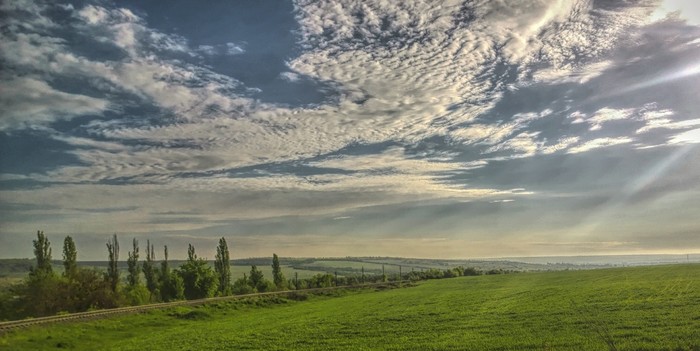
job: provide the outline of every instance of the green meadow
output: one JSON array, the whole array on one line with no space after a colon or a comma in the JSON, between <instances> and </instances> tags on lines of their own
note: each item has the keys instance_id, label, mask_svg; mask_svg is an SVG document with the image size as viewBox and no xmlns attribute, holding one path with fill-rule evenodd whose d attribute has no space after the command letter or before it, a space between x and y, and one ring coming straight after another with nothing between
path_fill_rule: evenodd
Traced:
<instances>
[{"instance_id":1,"label":"green meadow","mask_svg":"<svg viewBox=\"0 0 700 351\"><path fill-rule=\"evenodd\" d=\"M258 298L210 304L198 307L180 307L85 322L70 322L9 332L0 337L0 349L5 350L278 350L328 350L337 349L360 350L700 350L700 264L676 265L476 276L426 281L408 287L380 290L339 291L322 295L298 294L288 298Z\"/></svg>"}]
</instances>

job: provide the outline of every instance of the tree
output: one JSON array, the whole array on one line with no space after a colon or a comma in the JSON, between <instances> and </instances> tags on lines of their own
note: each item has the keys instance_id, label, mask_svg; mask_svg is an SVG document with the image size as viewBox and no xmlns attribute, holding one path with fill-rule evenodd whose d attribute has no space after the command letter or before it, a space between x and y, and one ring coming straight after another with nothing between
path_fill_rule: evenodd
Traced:
<instances>
[{"instance_id":1,"label":"tree","mask_svg":"<svg viewBox=\"0 0 700 351\"><path fill-rule=\"evenodd\" d=\"M17 301L17 312L19 315L37 317L51 315L63 310L66 310L65 306L65 284L56 274L39 271L35 271L35 273L27 276L23 284L17 286L14 295L19 297L19 301Z\"/></svg>"},{"instance_id":2,"label":"tree","mask_svg":"<svg viewBox=\"0 0 700 351\"><path fill-rule=\"evenodd\" d=\"M237 295L253 293L254 291L252 287L250 286L249 281L245 273L244 273L242 278L237 279L233 284L232 291L233 289L233 293Z\"/></svg>"},{"instance_id":3,"label":"tree","mask_svg":"<svg viewBox=\"0 0 700 351\"><path fill-rule=\"evenodd\" d=\"M286 280L281 270L279 259L277 255L273 253L272 271L273 277L273 282L276 288L278 289L282 289L286 288Z\"/></svg>"},{"instance_id":4,"label":"tree","mask_svg":"<svg viewBox=\"0 0 700 351\"><path fill-rule=\"evenodd\" d=\"M149 292L147 288L140 284L140 278L141 270L138 262L139 256L139 250L138 241L134 238L132 242L133 247L132 251L128 252L127 267L128 265L127 286L124 292L124 296L130 305L139 305L149 301Z\"/></svg>"},{"instance_id":5,"label":"tree","mask_svg":"<svg viewBox=\"0 0 700 351\"><path fill-rule=\"evenodd\" d=\"M77 274L77 252L75 244L71 236L66 236L64 240L63 253L64 276L71 280L75 278Z\"/></svg>"},{"instance_id":6,"label":"tree","mask_svg":"<svg viewBox=\"0 0 700 351\"><path fill-rule=\"evenodd\" d=\"M164 279L160 291L162 300L166 302L176 300L180 300L185 299L185 287L184 282L181 276L175 271L171 271Z\"/></svg>"},{"instance_id":7,"label":"tree","mask_svg":"<svg viewBox=\"0 0 700 351\"><path fill-rule=\"evenodd\" d=\"M218 281L215 273L204 259L196 257L194 245L189 244L188 249L188 260L180 267L178 271L183 281L185 298L190 299L198 299L212 297L217 290Z\"/></svg>"},{"instance_id":8,"label":"tree","mask_svg":"<svg viewBox=\"0 0 700 351\"><path fill-rule=\"evenodd\" d=\"M76 271L75 275L69 283L69 295L72 299L70 306L67 310L70 312L81 312L97 308L111 308L119 306L119 297L116 293L112 291L109 281L102 279L100 270L92 268L84 268Z\"/></svg>"},{"instance_id":9,"label":"tree","mask_svg":"<svg viewBox=\"0 0 700 351\"><path fill-rule=\"evenodd\" d=\"M161 262L160 283L160 292L162 301L168 302L174 300L180 300L184 298L184 284L182 278L177 273L170 270L168 262L168 250L167 246L164 246L164 261Z\"/></svg>"},{"instance_id":10,"label":"tree","mask_svg":"<svg viewBox=\"0 0 700 351\"><path fill-rule=\"evenodd\" d=\"M45 235L43 231L37 231L37 239L33 240L34 252L37 262L37 266L32 268L29 273L36 276L42 276L49 275L53 274L51 262L51 257L52 251L50 247L50 243Z\"/></svg>"},{"instance_id":11,"label":"tree","mask_svg":"<svg viewBox=\"0 0 700 351\"><path fill-rule=\"evenodd\" d=\"M219 240L219 244L217 247L217 251L215 263L215 270L218 277L219 291L220 295L223 296L230 295L231 291L231 285L230 262L229 252L226 241L224 237Z\"/></svg>"},{"instance_id":12,"label":"tree","mask_svg":"<svg viewBox=\"0 0 700 351\"><path fill-rule=\"evenodd\" d=\"M119 245L116 233L114 234L112 239L107 242L108 254L108 268L106 276L106 279L110 284L112 291L116 292L118 287L119 279L118 261L119 253Z\"/></svg>"},{"instance_id":13,"label":"tree","mask_svg":"<svg viewBox=\"0 0 700 351\"><path fill-rule=\"evenodd\" d=\"M138 241L134 238L132 242L133 247L132 251L128 252L128 260L127 258L128 272L127 281L130 288L136 287L139 284L140 272L138 261L139 255L139 250Z\"/></svg>"},{"instance_id":14,"label":"tree","mask_svg":"<svg viewBox=\"0 0 700 351\"><path fill-rule=\"evenodd\" d=\"M19 298L18 305L19 315L30 316L42 316L54 314L62 309L62 296L63 288L60 280L53 272L51 264L51 257L52 251L50 247L50 243L42 231L37 231L37 240L33 240L34 252L37 264L36 267L31 267L29 275L21 285L17 287L15 293Z\"/></svg>"},{"instance_id":15,"label":"tree","mask_svg":"<svg viewBox=\"0 0 700 351\"><path fill-rule=\"evenodd\" d=\"M164 259L161 263L161 276L163 277L167 277L170 272L168 260L168 248L166 244L164 247Z\"/></svg>"},{"instance_id":16,"label":"tree","mask_svg":"<svg viewBox=\"0 0 700 351\"><path fill-rule=\"evenodd\" d=\"M258 292L263 292L268 291L271 287L269 281L266 280L262 271L259 270L256 265L251 265L250 275L248 278L248 283L251 288Z\"/></svg>"},{"instance_id":17,"label":"tree","mask_svg":"<svg viewBox=\"0 0 700 351\"><path fill-rule=\"evenodd\" d=\"M150 299L152 300L159 294L158 287L157 272L155 266L155 259L154 248L148 239L147 243L146 254L146 259L142 266L142 270L144 274L146 281L146 287L150 294Z\"/></svg>"}]
</instances>

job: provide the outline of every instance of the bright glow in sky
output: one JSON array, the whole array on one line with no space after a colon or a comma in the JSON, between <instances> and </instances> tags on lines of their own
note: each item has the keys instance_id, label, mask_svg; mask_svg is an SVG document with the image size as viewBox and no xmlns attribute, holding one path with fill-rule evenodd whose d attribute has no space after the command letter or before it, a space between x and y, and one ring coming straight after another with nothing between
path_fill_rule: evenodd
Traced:
<instances>
[{"instance_id":1,"label":"bright glow in sky","mask_svg":"<svg viewBox=\"0 0 700 351\"><path fill-rule=\"evenodd\" d=\"M59 252L64 235L73 235L82 259L105 259L105 241L115 232L124 240L134 237L170 247L174 257L182 257L189 242L211 259L219 236L226 236L235 256L356 256L471 257L700 252L700 201L700 116L699 112L700 12L697 1L547 1L373 0L349 2L307 0L215 1L203 5L188 1L150 2L134 1L56 2L7 0L0 5L3 20L0 46L0 257L31 257L31 241L37 230L44 230Z\"/></svg>"},{"instance_id":2,"label":"bright glow in sky","mask_svg":"<svg viewBox=\"0 0 700 351\"><path fill-rule=\"evenodd\" d=\"M693 0L663 0L660 6L656 9L652 15L652 20L661 20L665 18L670 14L678 13L681 18L688 21L691 24L696 25L700 24L700 3Z\"/></svg>"}]
</instances>

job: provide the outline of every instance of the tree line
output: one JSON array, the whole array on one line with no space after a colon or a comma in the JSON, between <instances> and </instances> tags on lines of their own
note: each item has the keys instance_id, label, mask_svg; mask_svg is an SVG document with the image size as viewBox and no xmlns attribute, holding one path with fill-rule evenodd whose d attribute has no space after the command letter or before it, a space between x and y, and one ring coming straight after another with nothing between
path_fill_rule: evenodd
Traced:
<instances>
[{"instance_id":1,"label":"tree line","mask_svg":"<svg viewBox=\"0 0 700 351\"><path fill-rule=\"evenodd\" d=\"M179 300L188 300L237 294L350 285L405 279L415 280L445 278L467 275L477 275L482 273L472 268L458 267L442 271L435 269L398 275L365 275L363 269L362 274L341 276L330 274L320 274L304 279L295 278L288 279L284 276L277 254L272 255L272 281L268 280L256 265L251 265L250 272L232 282L229 249L225 238L220 238L217 246L213 269L206 259L197 256L194 245L188 244L187 260L178 267L170 267L167 245L163 247L163 258L159 263L156 258L154 245L147 240L143 260L138 240L133 239L127 255L127 267L125 280L119 268L120 247L117 235L113 235L106 244L108 261L106 271L90 267L79 267L77 263L77 248L71 236L66 236L63 242L63 273L53 272L51 244L43 231L38 231L33 244L36 265L31 267L28 275L23 281L0 292L0 320L5 320L53 315L59 313L71 313L91 310Z\"/></svg>"}]
</instances>

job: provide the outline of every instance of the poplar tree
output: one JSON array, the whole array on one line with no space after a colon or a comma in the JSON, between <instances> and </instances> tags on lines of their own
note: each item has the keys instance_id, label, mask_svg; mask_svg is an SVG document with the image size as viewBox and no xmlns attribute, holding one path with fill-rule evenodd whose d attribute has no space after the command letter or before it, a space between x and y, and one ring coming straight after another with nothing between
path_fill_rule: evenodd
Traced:
<instances>
[{"instance_id":1,"label":"poplar tree","mask_svg":"<svg viewBox=\"0 0 700 351\"><path fill-rule=\"evenodd\" d=\"M18 293L19 299L17 307L20 314L37 317L54 314L63 308L60 292L60 280L54 275L51 264L51 257L52 251L50 247L50 243L42 231L37 231L37 239L33 241L34 251L37 263L36 267L31 267L30 273Z\"/></svg>"},{"instance_id":2,"label":"poplar tree","mask_svg":"<svg viewBox=\"0 0 700 351\"><path fill-rule=\"evenodd\" d=\"M64 240L63 253L64 276L69 279L75 279L77 272L77 251L73 240L71 236L66 236Z\"/></svg>"},{"instance_id":3,"label":"poplar tree","mask_svg":"<svg viewBox=\"0 0 700 351\"><path fill-rule=\"evenodd\" d=\"M281 265L280 267L279 259L277 255L273 253L272 271L273 277L273 282L276 288L281 289L285 288L286 282L286 280L281 270Z\"/></svg>"},{"instance_id":4,"label":"poplar tree","mask_svg":"<svg viewBox=\"0 0 700 351\"><path fill-rule=\"evenodd\" d=\"M155 266L155 261L154 246L150 244L150 240L147 240L146 255L146 259L142 266L142 270L144 274L146 281L146 286L150 294L151 301L155 297L153 296L157 296L158 290L157 272Z\"/></svg>"},{"instance_id":5,"label":"poplar tree","mask_svg":"<svg viewBox=\"0 0 700 351\"><path fill-rule=\"evenodd\" d=\"M108 268L106 277L109 283L112 290L116 292L118 286L119 280L118 260L119 254L119 245L116 233L114 234L112 239L107 242L108 256Z\"/></svg>"},{"instance_id":6,"label":"poplar tree","mask_svg":"<svg viewBox=\"0 0 700 351\"><path fill-rule=\"evenodd\" d=\"M134 238L132 242L132 251L128 252L128 260L127 258L128 272L127 281L129 286L133 288L139 284L140 276L140 271L138 262L139 254L139 250L138 241Z\"/></svg>"},{"instance_id":7,"label":"poplar tree","mask_svg":"<svg viewBox=\"0 0 700 351\"><path fill-rule=\"evenodd\" d=\"M161 278L160 292L162 301L169 301L183 299L184 297L184 284L182 278L177 273L170 270L168 259L168 247L164 245L164 259L161 264L160 280Z\"/></svg>"},{"instance_id":8,"label":"poplar tree","mask_svg":"<svg viewBox=\"0 0 700 351\"><path fill-rule=\"evenodd\" d=\"M223 296L229 295L231 292L231 284L230 261L229 251L227 245L226 241L223 236L219 241L219 245L217 246L217 250L215 264L215 271L218 277L219 285L219 294Z\"/></svg>"},{"instance_id":9,"label":"poplar tree","mask_svg":"<svg viewBox=\"0 0 700 351\"><path fill-rule=\"evenodd\" d=\"M50 243L45 235L43 231L37 231L37 239L33 240L34 252L37 262L37 266L31 268L30 274L37 276L47 276L53 274L51 262L51 257L52 251L50 247Z\"/></svg>"}]
</instances>

